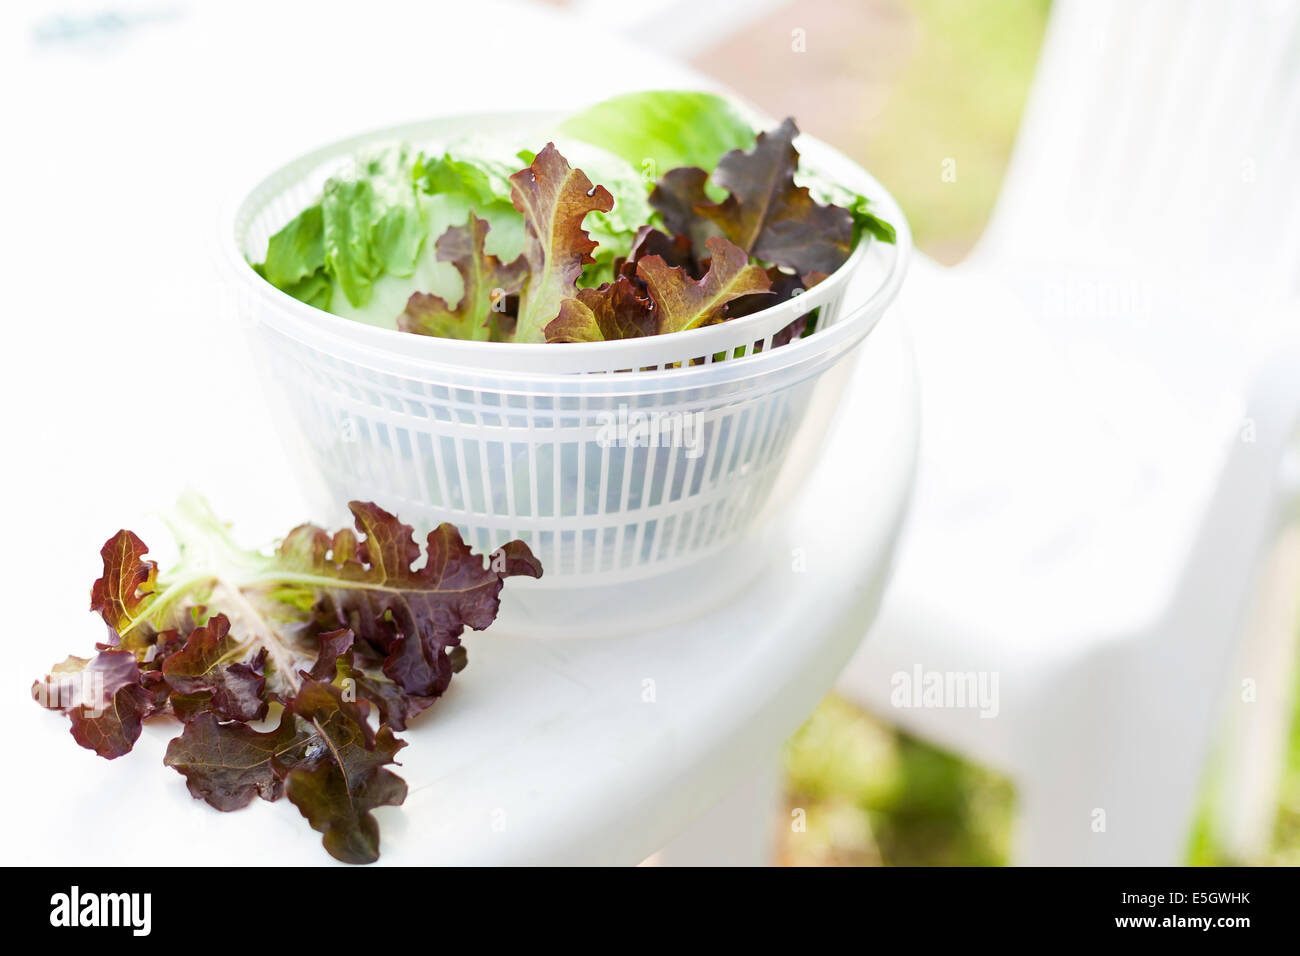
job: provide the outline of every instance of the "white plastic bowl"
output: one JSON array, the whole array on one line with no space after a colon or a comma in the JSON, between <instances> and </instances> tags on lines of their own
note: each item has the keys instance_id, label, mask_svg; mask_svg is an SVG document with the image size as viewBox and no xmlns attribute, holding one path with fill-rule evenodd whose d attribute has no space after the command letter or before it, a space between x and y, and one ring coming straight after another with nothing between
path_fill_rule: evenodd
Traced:
<instances>
[{"instance_id":1,"label":"white plastic bowl","mask_svg":"<svg viewBox=\"0 0 1300 956\"><path fill-rule=\"evenodd\" d=\"M855 350L894 299L906 269L911 240L903 215L884 189L858 166L806 135L797 141L802 157L825 175L868 196L899 231L896 246L865 240L836 274L792 301L744 318L694 331L614 343L520 344L468 342L420 336L368 326L308 307L262 280L247 264L264 256L267 238L316 197L324 179L361 148L399 140L423 147L485 130L545 130L560 117L538 112L451 117L377 131L327 147L283 167L258 184L238 206L226 244L238 317L252 335L263 375L321 517L344 518L347 499L373 499L422 531L446 520L458 525L470 545L486 553L515 536L526 540L544 565L544 579L511 583L539 625L637 623L691 614L727 597L747 575L743 541L770 519L784 495L810 470ZM818 306L817 332L772 349L772 334ZM634 447L637 424L659 429L659 445ZM702 582L698 563L730 549L729 559L712 561ZM744 346L744 355L714 363L713 354ZM697 357L705 363L642 371Z\"/></svg>"}]
</instances>

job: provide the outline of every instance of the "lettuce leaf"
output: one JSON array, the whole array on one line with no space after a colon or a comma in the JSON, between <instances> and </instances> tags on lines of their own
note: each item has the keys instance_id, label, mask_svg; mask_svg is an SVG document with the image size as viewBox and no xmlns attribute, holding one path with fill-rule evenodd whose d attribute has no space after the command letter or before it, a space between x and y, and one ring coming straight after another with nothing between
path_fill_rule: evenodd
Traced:
<instances>
[{"instance_id":1,"label":"lettuce leaf","mask_svg":"<svg viewBox=\"0 0 1300 956\"><path fill-rule=\"evenodd\" d=\"M692 279L682 268L669 266L660 256L652 255L642 258L637 265L638 276L645 282L655 306L658 334L688 330L724 321L724 307L735 299L769 292L770 279L761 267L749 263L749 258L743 250L725 239L712 238L706 241L711 260L708 270L700 280Z\"/></svg>"},{"instance_id":2,"label":"lettuce leaf","mask_svg":"<svg viewBox=\"0 0 1300 956\"><path fill-rule=\"evenodd\" d=\"M292 286L280 286L296 297L347 318L389 328L395 327L414 291L455 302L464 294L463 278L458 269L437 254L436 243L448 230L466 225L472 214L490 225L484 252L506 262L515 260L524 249L524 219L512 203L510 178L519 168L518 151L508 139L475 138L451 144L440 153L417 155L409 168L425 239L412 268L384 269L372 279L364 302L347 293L333 266L295 280ZM580 285L593 285L612 276L614 259L626 254L638 227L652 216L645 185L635 170L617 157L595 147L574 142L582 167L619 196L610 210L593 212L585 224L597 246L579 278ZM367 176L384 175L391 165L373 167Z\"/></svg>"},{"instance_id":3,"label":"lettuce leaf","mask_svg":"<svg viewBox=\"0 0 1300 956\"><path fill-rule=\"evenodd\" d=\"M373 281L383 274L405 277L412 275L427 230L413 180L414 157L408 148L400 145L362 159L355 171L332 178L325 183L321 207L325 267L352 306L363 307L370 298Z\"/></svg>"},{"instance_id":4,"label":"lettuce leaf","mask_svg":"<svg viewBox=\"0 0 1300 956\"><path fill-rule=\"evenodd\" d=\"M303 301L321 308L328 308L332 289L326 270L323 209L318 202L304 210L269 240L265 262L256 268L267 281Z\"/></svg>"},{"instance_id":5,"label":"lettuce leaf","mask_svg":"<svg viewBox=\"0 0 1300 956\"><path fill-rule=\"evenodd\" d=\"M689 234L696 243L714 229L749 254L765 262L803 273L832 272L847 260L852 249L853 219L849 211L839 206L819 204L794 178L799 156L792 143L798 132L791 118L775 130L759 134L752 151L733 151L722 157L710 179L729 192L725 200L715 203L704 201L703 170L677 169L669 172L651 196L651 202L664 216L669 227Z\"/></svg>"},{"instance_id":6,"label":"lettuce leaf","mask_svg":"<svg viewBox=\"0 0 1300 956\"><path fill-rule=\"evenodd\" d=\"M732 150L751 148L755 140L755 129L728 101L717 95L703 92L665 90L630 93L604 100L569 117L560 124L559 133L599 147L621 158L649 181L653 181L675 167L694 166L711 171L723 155Z\"/></svg>"},{"instance_id":7,"label":"lettuce leaf","mask_svg":"<svg viewBox=\"0 0 1300 956\"><path fill-rule=\"evenodd\" d=\"M751 265L745 252L723 238L708 239L708 266L703 276L697 280L682 266L671 264L658 254L647 254L635 260L636 280L621 272L614 281L593 289L580 290L575 296L564 300L557 318L545 327L547 342L583 342L622 339L687 330L724 321L729 303L770 296L771 278L760 266Z\"/></svg>"},{"instance_id":8,"label":"lettuce leaf","mask_svg":"<svg viewBox=\"0 0 1300 956\"><path fill-rule=\"evenodd\" d=\"M607 212L593 211L588 214L583 226L597 245L577 281L579 287L593 287L613 279L617 261L628 255L639 229L655 216L648 202L649 187L646 177L623 159L596 146L576 139L557 137L554 144L573 166L580 169L594 181L607 188L614 197L614 206ZM517 155L529 165L535 160L536 154L524 148Z\"/></svg>"},{"instance_id":9,"label":"lettuce leaf","mask_svg":"<svg viewBox=\"0 0 1300 956\"><path fill-rule=\"evenodd\" d=\"M517 164L504 162L481 147L477 150L463 145L454 152L447 150L440 155L420 156L413 170L415 180L421 190L430 195L454 195L462 197L479 209L486 209L496 203L510 206L508 177L516 170Z\"/></svg>"},{"instance_id":10,"label":"lettuce leaf","mask_svg":"<svg viewBox=\"0 0 1300 956\"><path fill-rule=\"evenodd\" d=\"M661 325L660 316L647 322L635 300L654 301L637 269L639 260L655 253L699 282L708 270L708 241L724 237L764 269L776 266L783 286L807 286L840 267L864 233L892 243L895 229L877 216L866 198L799 164L793 120L759 135L737 109L713 93L653 91L612 98L565 119L549 148L536 155L509 136L469 137L424 154L402 144L369 154L326 182L321 201L305 209L269 240L265 262L253 266L266 280L303 301L356 321L425 334L485 341L588 341L593 335L625 337ZM535 180L537 163L560 160L553 175L587 183L591 196L542 197L541 205L521 203L521 175ZM721 320L756 310L765 294L751 292L745 301L723 307ZM632 284L613 289L620 273ZM486 276L499 271L498 281L485 287ZM472 237L485 231L481 246Z\"/></svg>"},{"instance_id":11,"label":"lettuce leaf","mask_svg":"<svg viewBox=\"0 0 1300 956\"><path fill-rule=\"evenodd\" d=\"M269 239L266 260L253 266L269 282L302 301L350 319L393 329L413 289L457 301L463 293L460 276L451 264L438 258L434 241L452 227L465 225L472 212L492 227L485 251L509 261L519 256L523 243L522 218L510 203L508 176L514 166L491 155L448 151L430 157L401 144L362 158L348 171L326 181L322 201L307 208Z\"/></svg>"},{"instance_id":12,"label":"lettuce leaf","mask_svg":"<svg viewBox=\"0 0 1300 956\"><path fill-rule=\"evenodd\" d=\"M797 183L808 188L813 197L820 203L834 205L848 209L853 219L853 233L852 242L855 247L864 232L882 242L892 244L896 242L896 229L892 224L876 215L868 198L835 182L807 164L801 164L795 177Z\"/></svg>"},{"instance_id":13,"label":"lettuce leaf","mask_svg":"<svg viewBox=\"0 0 1300 956\"><path fill-rule=\"evenodd\" d=\"M278 726L272 731L260 732L245 724L220 722L213 713L200 714L187 723L179 736L170 741L163 762L184 776L191 795L222 811L232 811L247 806L256 796L268 801L277 800L283 793L285 773L284 767L297 763L312 736L300 723L295 712L283 710Z\"/></svg>"},{"instance_id":14,"label":"lettuce leaf","mask_svg":"<svg viewBox=\"0 0 1300 956\"><path fill-rule=\"evenodd\" d=\"M463 630L487 628L496 617L504 578L520 575L539 577L543 571L525 544L512 540L487 560L468 549L453 526L445 524L431 532L422 551L408 526L372 503L352 502L356 527L331 534L309 524L295 528L272 554L240 548L202 500L188 497L167 516L182 551L178 566L161 575L140 538L124 530L101 549L105 572L92 587L92 605L109 629L94 658L69 657L31 687L37 703L68 715L76 742L110 760L131 751L146 718L165 713L185 724L163 761L184 775L191 794L224 811L287 793L332 855L345 862L367 863L379 857L378 828L371 809L403 801L406 785L386 767L402 744L394 735L411 717L430 706L464 666ZM252 728L274 707L280 710L275 730ZM381 714L377 729L368 722L371 705Z\"/></svg>"},{"instance_id":15,"label":"lettuce leaf","mask_svg":"<svg viewBox=\"0 0 1300 956\"><path fill-rule=\"evenodd\" d=\"M572 168L552 143L548 143L528 167L511 177L513 203L525 219L526 236L524 253L529 267L529 276L521 294L515 340L521 342L545 342L545 327L560 314L561 301L576 295L576 283L585 265L594 261L591 254L597 245L583 229L584 218L591 212L609 213L614 203L612 195L602 186L595 185L581 170Z\"/></svg>"},{"instance_id":16,"label":"lettuce leaf","mask_svg":"<svg viewBox=\"0 0 1300 956\"><path fill-rule=\"evenodd\" d=\"M585 226L591 238L597 245L591 254L593 261L585 266L578 280L578 286L592 287L613 279L616 260L628 255L638 230L655 215L648 201L649 186L637 170L620 158L584 143L559 140L557 145L572 164L608 190L613 195L613 207L608 211L593 211L586 217Z\"/></svg>"},{"instance_id":17,"label":"lettuce leaf","mask_svg":"<svg viewBox=\"0 0 1300 956\"><path fill-rule=\"evenodd\" d=\"M298 760L285 776L285 793L314 829L323 834L323 845L332 856L345 862L364 863L379 859L379 826L371 811L381 806L403 804L407 793L407 783L387 768L404 745L386 724L373 731L368 722L369 705L364 701L350 701L340 687L306 678L294 701L294 712L301 722L309 723L321 745L306 747L304 759Z\"/></svg>"},{"instance_id":18,"label":"lettuce leaf","mask_svg":"<svg viewBox=\"0 0 1300 956\"><path fill-rule=\"evenodd\" d=\"M412 293L398 322L399 330L421 334L479 341L505 341L513 331L513 321L506 321L505 307L506 297L518 293L526 277L527 265L522 255L508 264L485 252L485 241L489 231L488 223L471 213L466 225L450 227L436 242L435 249L438 260L451 263L461 276L462 296L454 309L440 296L427 293Z\"/></svg>"},{"instance_id":19,"label":"lettuce leaf","mask_svg":"<svg viewBox=\"0 0 1300 956\"><path fill-rule=\"evenodd\" d=\"M562 301L558 316L546 326L545 333L547 342L587 342L624 339L656 334L655 317L650 299L640 294L636 285L625 275L618 275L613 282L606 283L594 289L589 288L578 290L576 296Z\"/></svg>"},{"instance_id":20,"label":"lettuce leaf","mask_svg":"<svg viewBox=\"0 0 1300 956\"><path fill-rule=\"evenodd\" d=\"M162 664L163 679L176 694L187 695L187 712L194 712L194 702L201 702L202 710L209 710L222 719L246 722L259 720L266 716L268 705L265 692L266 678L262 672L266 656L263 651L247 662L240 660L247 655L247 649L231 636L229 619L223 614L217 614L205 624L194 629L182 648L167 655Z\"/></svg>"},{"instance_id":21,"label":"lettuce leaf","mask_svg":"<svg viewBox=\"0 0 1300 956\"><path fill-rule=\"evenodd\" d=\"M104 649L91 659L69 656L33 685L33 697L43 706L66 713L71 722L71 734L78 744L109 760L130 752L141 732L144 719L154 711L153 696L142 683L142 675L136 655L128 651Z\"/></svg>"}]
</instances>

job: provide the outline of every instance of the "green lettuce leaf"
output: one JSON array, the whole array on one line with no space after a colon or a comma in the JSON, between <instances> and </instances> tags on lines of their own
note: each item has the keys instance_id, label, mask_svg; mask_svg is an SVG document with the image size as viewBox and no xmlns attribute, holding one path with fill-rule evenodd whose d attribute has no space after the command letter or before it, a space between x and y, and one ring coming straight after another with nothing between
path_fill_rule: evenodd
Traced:
<instances>
[{"instance_id":1,"label":"green lettuce leaf","mask_svg":"<svg viewBox=\"0 0 1300 956\"><path fill-rule=\"evenodd\" d=\"M488 222L490 231L484 251L505 261L519 257L523 247L523 218L513 206L509 178L519 167L513 158L503 158L505 147L476 141L454 147L437 156L421 156L413 169L428 221L428 236L434 239L441 237L449 227L465 225L471 213ZM420 287L418 291L439 293L440 289Z\"/></svg>"},{"instance_id":2,"label":"green lettuce leaf","mask_svg":"<svg viewBox=\"0 0 1300 956\"><path fill-rule=\"evenodd\" d=\"M353 172L330 178L324 186L322 204L323 240L326 270L354 307L364 306L370 297L374 280L384 274L402 277L411 276L427 231L412 172L416 158L405 145L383 150L360 161Z\"/></svg>"},{"instance_id":3,"label":"green lettuce leaf","mask_svg":"<svg viewBox=\"0 0 1300 956\"><path fill-rule=\"evenodd\" d=\"M629 93L605 100L567 118L559 126L559 133L597 146L619 157L629 164L648 182L652 182L672 168L693 165L711 171L726 152L751 148L755 140L754 127L726 100L712 93L670 90Z\"/></svg>"},{"instance_id":4,"label":"green lettuce leaf","mask_svg":"<svg viewBox=\"0 0 1300 956\"><path fill-rule=\"evenodd\" d=\"M328 308L332 289L326 269L323 208L318 202L306 209L270 238L264 263L255 267L266 280L298 299L321 308Z\"/></svg>"},{"instance_id":5,"label":"green lettuce leaf","mask_svg":"<svg viewBox=\"0 0 1300 956\"><path fill-rule=\"evenodd\" d=\"M440 155L420 156L415 165L413 173L416 183L423 192L430 195L454 195L462 197L479 209L485 209L497 202L510 207L510 189L508 177L516 171L517 164L506 163L481 149L477 151L468 146L446 151Z\"/></svg>"},{"instance_id":6,"label":"green lettuce leaf","mask_svg":"<svg viewBox=\"0 0 1300 956\"><path fill-rule=\"evenodd\" d=\"M508 178L514 164L492 156L450 151L430 157L400 144L363 157L350 170L326 181L322 200L303 211L269 240L265 262L253 266L267 281L304 302L356 321L393 329L412 291L422 291L454 301L461 295L460 276L451 265L437 257L433 240L451 228L465 224L472 211L491 225L486 251L509 261L519 256L523 245L522 218L511 203Z\"/></svg>"}]
</instances>

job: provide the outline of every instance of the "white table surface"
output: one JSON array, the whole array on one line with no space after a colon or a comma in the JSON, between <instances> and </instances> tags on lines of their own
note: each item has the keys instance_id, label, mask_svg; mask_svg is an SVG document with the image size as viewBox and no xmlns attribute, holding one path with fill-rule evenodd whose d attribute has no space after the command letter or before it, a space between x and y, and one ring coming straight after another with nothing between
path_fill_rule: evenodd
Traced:
<instances>
[{"instance_id":1,"label":"white table surface","mask_svg":"<svg viewBox=\"0 0 1300 956\"><path fill-rule=\"evenodd\" d=\"M11 189L2 251L9 268L3 377L5 540L0 556L10 649L0 693L13 770L24 781L0 797L16 821L0 863L330 863L314 834L286 800L224 815L189 797L181 777L160 762L175 725L163 719L148 727L133 754L110 763L73 744L64 718L40 711L29 697L30 682L67 653L87 653L102 628L86 609L101 542L121 526L134 527L164 555L166 536L148 515L190 485L203 492L249 544L268 540L309 518L262 402L238 331L218 323L221 288L211 249L230 191L273 163L351 131L463 108L562 106L636 87L703 84L688 72L612 39L593 40L548 11L511 5L459 4L371 5L373 19L334 19L322 6L217 4L173 7L179 18L139 26L97 45L31 41L34 7L7 8L3 78L16 97L3 169ZM469 637L470 665L443 700L406 732L401 771L412 791L403 807L380 809L383 863L638 862L770 755L829 689L873 614L911 484L917 416L910 353L897 319L890 317L869 338L824 459L780 525L755 542L771 560L743 598L692 625L604 640L539 640L501 628ZM531 66L540 45L573 51ZM593 44L617 70L587 67ZM482 21L514 24L480 39ZM802 548L808 571L792 570L793 548ZM646 678L655 680L656 703L641 700Z\"/></svg>"}]
</instances>

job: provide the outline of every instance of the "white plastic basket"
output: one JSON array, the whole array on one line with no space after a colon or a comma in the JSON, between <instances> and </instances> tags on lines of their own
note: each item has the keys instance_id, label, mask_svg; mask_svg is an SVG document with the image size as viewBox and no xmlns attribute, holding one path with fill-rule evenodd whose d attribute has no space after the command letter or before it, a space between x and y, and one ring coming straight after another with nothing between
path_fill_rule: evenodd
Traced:
<instances>
[{"instance_id":1,"label":"white plastic basket","mask_svg":"<svg viewBox=\"0 0 1300 956\"><path fill-rule=\"evenodd\" d=\"M863 242L843 268L801 296L763 312L690 332L608 343L558 344L481 343L426 337L367 326L308 307L263 281L246 263L263 256L269 236L315 198L324 179L360 148L400 140L422 147L483 130L545 130L558 116L514 113L448 118L378 131L311 153L268 176L237 206L228 248L238 315L251 333L261 364L322 515L340 519L349 498L373 499L423 530L451 520L474 548L487 552L514 536L529 543L546 569L543 580L520 582L533 618L557 621L584 613L610 621L681 615L726 596L725 578L743 578L740 561L718 570L697 601L683 596L699 562L743 541L779 504L778 481L792 487L816 458L816 438L836 404L846 360L892 302L905 271L911 241L901 211L876 181L844 157L805 136L798 143L802 156L826 175L872 198L899 232L897 245ZM816 332L780 347L770 347L773 334L815 308ZM654 446L637 445L637 427L659 436ZM799 435L805 448L796 458L786 454Z\"/></svg>"}]
</instances>

